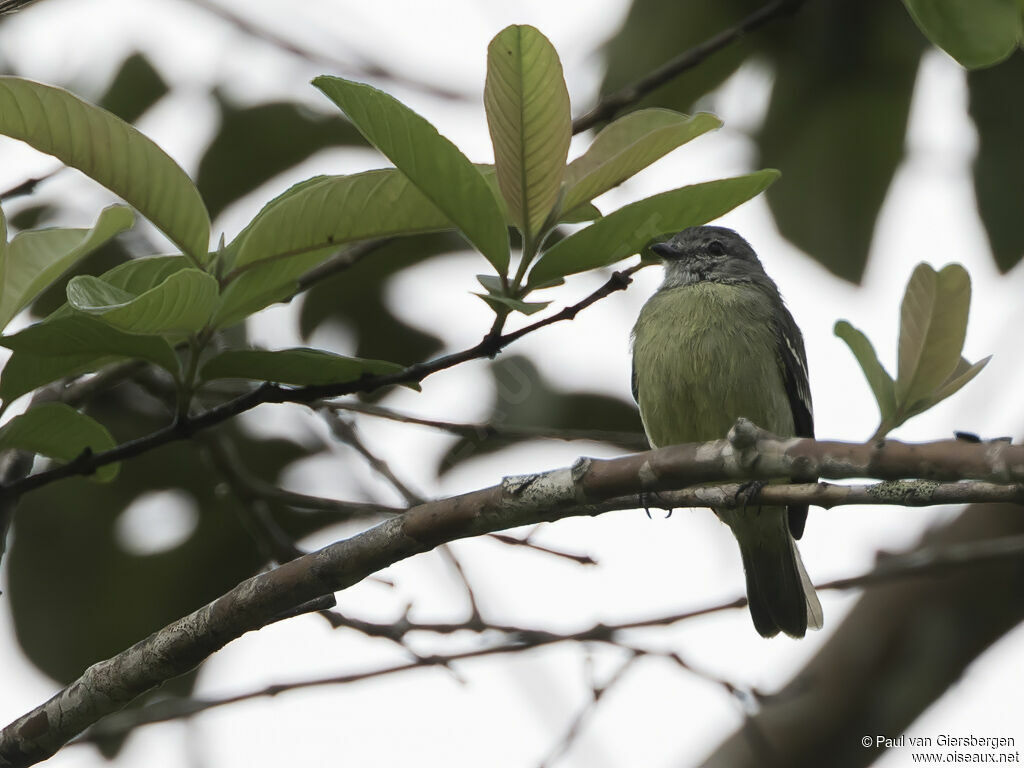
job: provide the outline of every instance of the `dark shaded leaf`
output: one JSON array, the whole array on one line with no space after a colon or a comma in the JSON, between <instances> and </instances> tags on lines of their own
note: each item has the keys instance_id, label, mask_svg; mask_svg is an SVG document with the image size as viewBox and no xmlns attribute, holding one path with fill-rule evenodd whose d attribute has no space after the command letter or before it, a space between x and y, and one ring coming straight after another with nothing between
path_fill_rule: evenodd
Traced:
<instances>
[{"instance_id":1,"label":"dark shaded leaf","mask_svg":"<svg viewBox=\"0 0 1024 768\"><path fill-rule=\"evenodd\" d=\"M129 123L133 123L170 90L166 83L144 54L135 52L124 61L104 95L99 100L99 105Z\"/></svg>"},{"instance_id":2,"label":"dark shaded leaf","mask_svg":"<svg viewBox=\"0 0 1024 768\"><path fill-rule=\"evenodd\" d=\"M781 233L831 272L852 282L859 282L864 271L875 221L896 168L903 157L905 132L913 84L924 42L903 8L893 2L879 3L846 2L840 3L807 3L798 14L772 29L777 73L768 112L760 137L762 164L781 169L784 179L766 195Z\"/></svg>"},{"instance_id":3,"label":"dark shaded leaf","mask_svg":"<svg viewBox=\"0 0 1024 768\"><path fill-rule=\"evenodd\" d=\"M1024 171L1024 99L1018 98L1024 79L1024 52L1019 51L999 66L968 73L969 109L979 134L979 147L974 163L974 185L980 216L985 227L997 266L1003 272L1010 271L1024 256L1024 227L1020 224L1024 216Z\"/></svg>"},{"instance_id":4,"label":"dark shaded leaf","mask_svg":"<svg viewBox=\"0 0 1024 768\"><path fill-rule=\"evenodd\" d=\"M290 102L277 102L244 107L231 103L221 93L216 95L221 114L221 123L217 134L207 149L200 163L196 183L207 204L211 215L215 217L231 203L253 191L266 182L324 149L335 146L366 146L366 141L351 123L335 115L324 115Z\"/></svg>"},{"instance_id":5,"label":"dark shaded leaf","mask_svg":"<svg viewBox=\"0 0 1024 768\"><path fill-rule=\"evenodd\" d=\"M401 371L403 366L385 361L346 357L320 350L307 348L294 348L281 350L230 350L220 353L209 359L201 369L200 379L205 380L228 378L237 378L297 385L320 385L353 381L365 375L379 375Z\"/></svg>"},{"instance_id":6,"label":"dark shaded leaf","mask_svg":"<svg viewBox=\"0 0 1024 768\"><path fill-rule=\"evenodd\" d=\"M0 428L0 450L22 450L42 455L66 463L71 461L86 451L98 453L111 449L115 444L109 432L97 421L63 403L43 403L33 407L24 413L14 417ZM119 464L109 464L96 471L96 479L106 483L118 474Z\"/></svg>"}]
</instances>

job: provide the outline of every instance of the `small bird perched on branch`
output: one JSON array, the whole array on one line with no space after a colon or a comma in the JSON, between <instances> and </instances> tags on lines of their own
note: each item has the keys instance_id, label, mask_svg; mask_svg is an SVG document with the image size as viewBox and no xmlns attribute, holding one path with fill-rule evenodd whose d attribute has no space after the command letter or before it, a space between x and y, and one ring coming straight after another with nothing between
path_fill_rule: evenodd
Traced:
<instances>
[{"instance_id":1,"label":"small bird perched on branch","mask_svg":"<svg viewBox=\"0 0 1024 768\"><path fill-rule=\"evenodd\" d=\"M633 361L632 387L651 446L722 439L740 416L780 436L813 437L813 418L803 338L772 279L765 272L752 247L738 233L720 226L691 227L650 249L664 261L664 282L642 308L632 333ZM795 545L806 523L807 505L768 507L741 505L734 509L715 509L717 516L730 527L738 542L745 572L749 607L756 630L767 638L782 632L797 638L822 625L822 610Z\"/></svg>"}]
</instances>

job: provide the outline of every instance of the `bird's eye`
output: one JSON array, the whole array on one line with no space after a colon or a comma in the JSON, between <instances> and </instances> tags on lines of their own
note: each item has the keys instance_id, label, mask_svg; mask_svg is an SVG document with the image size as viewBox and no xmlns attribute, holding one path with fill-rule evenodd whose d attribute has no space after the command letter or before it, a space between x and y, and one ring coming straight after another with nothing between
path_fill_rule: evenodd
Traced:
<instances>
[{"instance_id":1,"label":"bird's eye","mask_svg":"<svg viewBox=\"0 0 1024 768\"><path fill-rule=\"evenodd\" d=\"M724 256L725 250L721 242L717 240L711 240L706 247L708 253L714 256Z\"/></svg>"}]
</instances>

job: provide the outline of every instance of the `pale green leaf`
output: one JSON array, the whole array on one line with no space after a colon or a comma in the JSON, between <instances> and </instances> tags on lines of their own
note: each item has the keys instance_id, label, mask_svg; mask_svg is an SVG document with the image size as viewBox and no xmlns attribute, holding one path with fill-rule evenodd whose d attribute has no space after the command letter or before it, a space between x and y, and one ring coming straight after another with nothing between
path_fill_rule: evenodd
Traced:
<instances>
[{"instance_id":1,"label":"pale green leaf","mask_svg":"<svg viewBox=\"0 0 1024 768\"><path fill-rule=\"evenodd\" d=\"M958 391L976 376L987 364L992 357L989 356L972 365L966 359L961 357L955 370L942 385L929 396L913 404L908 411L907 417L926 411Z\"/></svg>"},{"instance_id":2,"label":"pale green leaf","mask_svg":"<svg viewBox=\"0 0 1024 768\"><path fill-rule=\"evenodd\" d=\"M223 352L211 358L201 369L200 378L204 380L234 378L273 382L294 385L324 385L350 382L365 376L390 374L403 370L403 366L391 362L340 356L321 350L305 348L293 348L275 351L259 350L233 350Z\"/></svg>"},{"instance_id":3,"label":"pale green leaf","mask_svg":"<svg viewBox=\"0 0 1024 768\"><path fill-rule=\"evenodd\" d=\"M908 283L901 306L898 371L896 386L896 396L899 406L906 407L933 394L955 370L959 362L966 332L971 293L970 279L965 269L958 264L950 264L937 273L929 265L922 263L916 267Z\"/></svg>"},{"instance_id":4,"label":"pale green leaf","mask_svg":"<svg viewBox=\"0 0 1024 768\"><path fill-rule=\"evenodd\" d=\"M570 163L566 171L565 182L567 190L564 202L565 210L570 210L616 186L678 147L706 132L719 128L722 123L716 116L706 113L689 116L667 109L652 108L635 111L611 123L598 133L585 153Z\"/></svg>"},{"instance_id":5,"label":"pale green leaf","mask_svg":"<svg viewBox=\"0 0 1024 768\"><path fill-rule=\"evenodd\" d=\"M102 211L95 225L90 229L43 229L24 232L17 235L5 249L0 250L0 328L5 327L16 314L79 259L97 248L118 233L131 227L135 218L131 210L124 206L111 206Z\"/></svg>"},{"instance_id":6,"label":"pale green leaf","mask_svg":"<svg viewBox=\"0 0 1024 768\"><path fill-rule=\"evenodd\" d=\"M448 229L454 227L448 218L397 169L382 169L352 175L318 177L296 185L263 208L227 248L227 262L235 276L241 269L266 260L285 260L311 252L359 240Z\"/></svg>"},{"instance_id":7,"label":"pale green leaf","mask_svg":"<svg viewBox=\"0 0 1024 768\"><path fill-rule=\"evenodd\" d=\"M930 41L947 52L967 69L974 69L990 66L1004 60L1016 49L1022 38L1021 4L1015 0L904 0L905 5L918 26Z\"/></svg>"},{"instance_id":8,"label":"pale green leaf","mask_svg":"<svg viewBox=\"0 0 1024 768\"><path fill-rule=\"evenodd\" d=\"M893 379L881 364L869 339L860 331L844 320L839 320L834 327L835 335L845 341L859 364L879 406L880 416L883 423L889 421L896 412L895 387Z\"/></svg>"},{"instance_id":9,"label":"pale green leaf","mask_svg":"<svg viewBox=\"0 0 1024 768\"><path fill-rule=\"evenodd\" d=\"M507 272L510 255L507 229L500 208L489 186L471 162L429 122L389 95L370 86L335 77L321 76L312 82L341 108L365 137L395 164L454 224L466 237L503 274Z\"/></svg>"},{"instance_id":10,"label":"pale green leaf","mask_svg":"<svg viewBox=\"0 0 1024 768\"><path fill-rule=\"evenodd\" d=\"M494 151L499 185L513 220L529 240L538 233L558 199L571 137L571 121L569 99L558 54L547 38L535 27L524 25L513 25L504 29L491 41L488 50L484 103Z\"/></svg>"},{"instance_id":11,"label":"pale green leaf","mask_svg":"<svg viewBox=\"0 0 1024 768\"><path fill-rule=\"evenodd\" d=\"M502 311L502 308L508 308L520 312L525 315L530 315L545 308L551 303L550 301L536 302L528 302L516 299L511 297L498 294L485 294L473 293L483 300L497 312Z\"/></svg>"},{"instance_id":12,"label":"pale green leaf","mask_svg":"<svg viewBox=\"0 0 1024 768\"><path fill-rule=\"evenodd\" d=\"M76 310L97 317L117 329L134 334L194 333L207 325L218 303L218 283L212 276L198 269L188 268L173 273L156 286L137 294L119 287L100 278L80 275L72 279L67 286L68 303Z\"/></svg>"},{"instance_id":13,"label":"pale green leaf","mask_svg":"<svg viewBox=\"0 0 1024 768\"><path fill-rule=\"evenodd\" d=\"M242 321L250 315L272 304L290 300L298 290L298 278L337 252L338 248L334 245L281 259L267 259L251 264L237 275L221 292L220 302L211 321L212 326L218 328L228 327Z\"/></svg>"},{"instance_id":14,"label":"pale green leaf","mask_svg":"<svg viewBox=\"0 0 1024 768\"><path fill-rule=\"evenodd\" d=\"M655 195L623 207L559 242L545 252L530 272L528 283L533 288L564 276L609 265L637 253L653 239L675 233L688 227L707 223L760 193L779 176L779 171L767 169L742 176L697 184Z\"/></svg>"},{"instance_id":15,"label":"pale green leaf","mask_svg":"<svg viewBox=\"0 0 1024 768\"><path fill-rule=\"evenodd\" d=\"M133 127L105 110L85 102L65 90L16 77L4 76L0 78L0 133L23 141L40 151L55 156L68 165L80 170L121 197L154 223L173 242L198 263L207 262L210 226L209 217L198 190L182 169L163 150Z\"/></svg>"},{"instance_id":16,"label":"pale green leaf","mask_svg":"<svg viewBox=\"0 0 1024 768\"><path fill-rule=\"evenodd\" d=\"M45 403L33 407L24 413L16 416L0 428L0 451L21 450L39 454L65 463L73 460L88 451L94 454L115 448L116 443L105 427L95 420L63 403ZM111 481L117 475L119 464L111 463L96 470L96 479L103 482Z\"/></svg>"}]
</instances>

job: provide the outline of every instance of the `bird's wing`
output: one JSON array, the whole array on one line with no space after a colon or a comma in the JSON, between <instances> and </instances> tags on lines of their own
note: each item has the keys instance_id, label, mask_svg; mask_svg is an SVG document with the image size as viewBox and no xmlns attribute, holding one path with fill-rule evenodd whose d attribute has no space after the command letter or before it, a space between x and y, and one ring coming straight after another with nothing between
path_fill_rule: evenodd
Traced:
<instances>
[{"instance_id":1,"label":"bird's wing","mask_svg":"<svg viewBox=\"0 0 1024 768\"><path fill-rule=\"evenodd\" d=\"M634 360L631 367L631 387L634 400L639 406L639 388L635 362Z\"/></svg>"},{"instance_id":2,"label":"bird's wing","mask_svg":"<svg viewBox=\"0 0 1024 768\"><path fill-rule=\"evenodd\" d=\"M803 340L799 329L788 310L784 306L780 318L775 327L776 344L787 397L790 404L794 426L794 435L801 437L814 437L813 411L808 376L806 356ZM790 529L794 537L798 539L802 536L807 516L807 505L790 505L788 509Z\"/></svg>"}]
</instances>

